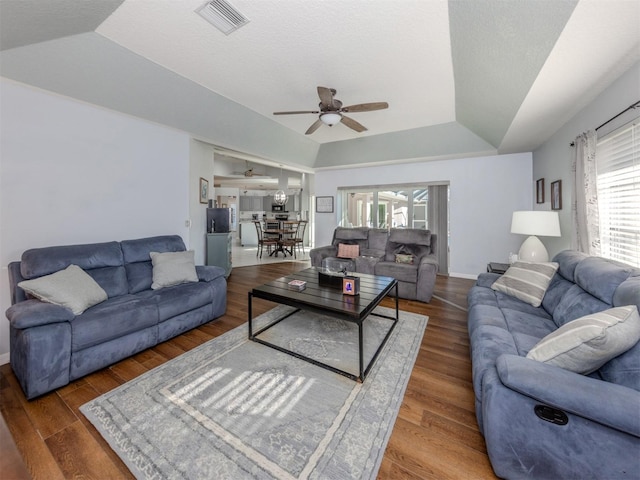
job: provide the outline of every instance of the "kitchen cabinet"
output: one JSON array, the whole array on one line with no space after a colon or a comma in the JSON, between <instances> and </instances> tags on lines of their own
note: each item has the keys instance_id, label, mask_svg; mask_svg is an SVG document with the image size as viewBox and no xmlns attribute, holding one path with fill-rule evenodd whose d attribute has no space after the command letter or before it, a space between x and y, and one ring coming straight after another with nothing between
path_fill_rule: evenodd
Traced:
<instances>
[{"instance_id":1,"label":"kitchen cabinet","mask_svg":"<svg viewBox=\"0 0 640 480\"><path fill-rule=\"evenodd\" d=\"M240 196L240 211L263 211L263 196Z\"/></svg>"},{"instance_id":2,"label":"kitchen cabinet","mask_svg":"<svg viewBox=\"0 0 640 480\"><path fill-rule=\"evenodd\" d=\"M251 246L257 246L258 244L257 231L254 222L241 222L240 227L240 242L242 247Z\"/></svg>"},{"instance_id":3,"label":"kitchen cabinet","mask_svg":"<svg viewBox=\"0 0 640 480\"><path fill-rule=\"evenodd\" d=\"M222 267L225 271L225 278L230 275L232 267L232 235L229 231L228 233L210 233L206 235L206 265L210 265Z\"/></svg>"}]
</instances>

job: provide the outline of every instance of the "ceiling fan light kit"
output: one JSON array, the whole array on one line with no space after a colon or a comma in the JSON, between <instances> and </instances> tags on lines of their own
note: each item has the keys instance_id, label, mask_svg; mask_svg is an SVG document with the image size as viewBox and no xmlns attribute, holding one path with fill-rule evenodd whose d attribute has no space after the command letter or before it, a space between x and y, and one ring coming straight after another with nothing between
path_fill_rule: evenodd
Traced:
<instances>
[{"instance_id":1,"label":"ceiling fan light kit","mask_svg":"<svg viewBox=\"0 0 640 480\"><path fill-rule=\"evenodd\" d=\"M294 111L274 112L274 115L307 114L319 114L319 118L308 128L305 134L310 134L314 132L323 124L330 126L341 123L357 132L362 132L368 130L363 125L342 113L365 112L384 109L388 108L388 102L375 102L359 104L343 107L343 103L339 100L334 98L336 91L335 89L318 86L317 89L318 95L321 101L319 105L320 110L304 111Z\"/></svg>"},{"instance_id":2,"label":"ceiling fan light kit","mask_svg":"<svg viewBox=\"0 0 640 480\"><path fill-rule=\"evenodd\" d=\"M329 126L333 126L334 125L342 120L342 115L338 113L330 112L326 113L324 113L320 115L320 119L321 119L323 123Z\"/></svg>"}]
</instances>

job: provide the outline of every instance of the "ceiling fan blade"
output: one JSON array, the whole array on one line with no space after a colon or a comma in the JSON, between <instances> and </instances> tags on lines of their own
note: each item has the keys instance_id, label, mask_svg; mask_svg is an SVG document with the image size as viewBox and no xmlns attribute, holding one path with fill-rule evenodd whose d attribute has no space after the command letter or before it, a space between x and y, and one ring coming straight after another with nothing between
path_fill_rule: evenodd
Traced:
<instances>
[{"instance_id":1,"label":"ceiling fan blade","mask_svg":"<svg viewBox=\"0 0 640 480\"><path fill-rule=\"evenodd\" d=\"M364 112L384 109L388 108L388 102L372 102L370 103L365 103L352 105L342 108L342 111L351 113L352 112Z\"/></svg>"},{"instance_id":2,"label":"ceiling fan blade","mask_svg":"<svg viewBox=\"0 0 640 480\"><path fill-rule=\"evenodd\" d=\"M272 114L277 115L281 115L300 114L317 114L321 112L317 111L284 111L282 112L275 112Z\"/></svg>"},{"instance_id":3,"label":"ceiling fan blade","mask_svg":"<svg viewBox=\"0 0 640 480\"><path fill-rule=\"evenodd\" d=\"M323 123L320 119L317 120L311 125L305 133L305 135L307 135L311 134L317 130Z\"/></svg>"},{"instance_id":4,"label":"ceiling fan blade","mask_svg":"<svg viewBox=\"0 0 640 480\"><path fill-rule=\"evenodd\" d=\"M325 87L318 86L317 89L318 94L321 101L322 110L327 109L333 109L333 95L335 94L335 90Z\"/></svg>"},{"instance_id":5,"label":"ceiling fan blade","mask_svg":"<svg viewBox=\"0 0 640 480\"><path fill-rule=\"evenodd\" d=\"M358 132L362 132L367 130L367 128L363 126L363 125L349 117L342 115L342 117L341 122L347 126L348 127Z\"/></svg>"}]
</instances>

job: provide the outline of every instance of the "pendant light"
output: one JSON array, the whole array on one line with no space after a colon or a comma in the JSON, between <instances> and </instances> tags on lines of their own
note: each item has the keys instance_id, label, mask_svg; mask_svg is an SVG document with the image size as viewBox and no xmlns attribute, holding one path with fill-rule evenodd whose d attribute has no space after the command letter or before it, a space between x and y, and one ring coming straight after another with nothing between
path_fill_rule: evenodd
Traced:
<instances>
[{"instance_id":1,"label":"pendant light","mask_svg":"<svg viewBox=\"0 0 640 480\"><path fill-rule=\"evenodd\" d=\"M277 205L283 205L287 202L287 197L286 193L282 190L279 190L275 192L274 197L274 203ZM280 177L282 177L282 165L281 168Z\"/></svg>"}]
</instances>

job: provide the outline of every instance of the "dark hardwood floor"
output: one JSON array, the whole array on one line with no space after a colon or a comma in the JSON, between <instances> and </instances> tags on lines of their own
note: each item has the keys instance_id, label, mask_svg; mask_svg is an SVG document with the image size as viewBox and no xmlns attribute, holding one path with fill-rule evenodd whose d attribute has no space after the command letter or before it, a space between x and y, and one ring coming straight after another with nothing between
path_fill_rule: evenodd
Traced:
<instances>
[{"instance_id":1,"label":"dark hardwood floor","mask_svg":"<svg viewBox=\"0 0 640 480\"><path fill-rule=\"evenodd\" d=\"M228 303L226 315L218 319L32 401L26 400L9 365L0 366L0 410L17 448L16 453L5 430L0 429L0 456L5 460L21 456L23 462L32 478L49 480L66 478L103 479L133 478L126 467L79 411L79 406L202 343L246 322L247 318L247 293L252 287L309 266L302 262L284 262L257 266L234 268L228 283ZM439 276L436 283L435 296L429 304L401 299L400 309L430 316L428 324L403 402L379 472L379 479L495 479L487 456L484 441L478 429L475 417L466 318L466 294L473 281ZM0 477L4 479L26 478L18 457L16 461L3 461ZM274 304L254 298L254 316L272 308ZM393 300L386 298L381 305L394 306Z\"/></svg>"}]
</instances>

